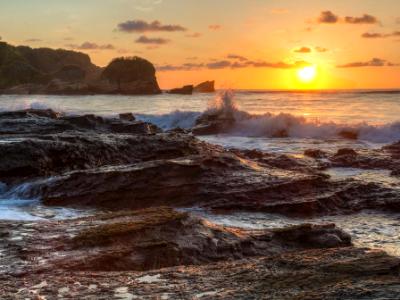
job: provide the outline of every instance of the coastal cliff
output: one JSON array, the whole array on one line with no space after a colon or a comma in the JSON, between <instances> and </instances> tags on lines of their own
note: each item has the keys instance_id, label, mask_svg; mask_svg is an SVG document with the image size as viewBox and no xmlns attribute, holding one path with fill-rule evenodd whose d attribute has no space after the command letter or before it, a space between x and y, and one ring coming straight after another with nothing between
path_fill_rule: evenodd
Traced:
<instances>
[{"instance_id":1,"label":"coastal cliff","mask_svg":"<svg viewBox=\"0 0 400 300\"><path fill-rule=\"evenodd\" d=\"M99 94L156 94L161 93L155 74L155 69L152 63L142 58L137 57L127 58L117 58L104 68L99 67L92 63L88 55L79 52L61 49L39 48L35 49L25 46L13 46L0 41L0 94L68 94L72 95Z\"/></svg>"}]
</instances>

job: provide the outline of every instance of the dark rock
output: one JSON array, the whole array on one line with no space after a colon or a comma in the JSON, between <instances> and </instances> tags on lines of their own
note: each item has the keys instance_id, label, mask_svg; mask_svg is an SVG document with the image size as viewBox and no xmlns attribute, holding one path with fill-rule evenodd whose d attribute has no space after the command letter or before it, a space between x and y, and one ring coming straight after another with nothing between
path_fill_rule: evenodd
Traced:
<instances>
[{"instance_id":1,"label":"dark rock","mask_svg":"<svg viewBox=\"0 0 400 300\"><path fill-rule=\"evenodd\" d=\"M192 128L192 133L196 135L209 135L229 132L234 126L236 122L235 118L232 112L226 111L209 111L211 112L205 113L196 119L195 127Z\"/></svg>"},{"instance_id":2,"label":"dark rock","mask_svg":"<svg viewBox=\"0 0 400 300\"><path fill-rule=\"evenodd\" d=\"M119 117L121 120L128 121L135 121L135 118L132 113L121 113L120 115L119 113Z\"/></svg>"},{"instance_id":3,"label":"dark rock","mask_svg":"<svg viewBox=\"0 0 400 300\"><path fill-rule=\"evenodd\" d=\"M339 157L337 156L357 156L357 152L354 150L350 148L343 148L339 149L335 155L335 156Z\"/></svg>"},{"instance_id":4,"label":"dark rock","mask_svg":"<svg viewBox=\"0 0 400 300\"><path fill-rule=\"evenodd\" d=\"M344 130L346 129L342 130L337 134L341 137L346 139L357 140L358 138L359 133L357 131L351 130Z\"/></svg>"},{"instance_id":5,"label":"dark rock","mask_svg":"<svg viewBox=\"0 0 400 300\"><path fill-rule=\"evenodd\" d=\"M309 157L321 159L319 158L326 158L327 156L327 154L323 151L319 149L308 149L304 151L304 155Z\"/></svg>"},{"instance_id":6,"label":"dark rock","mask_svg":"<svg viewBox=\"0 0 400 300\"><path fill-rule=\"evenodd\" d=\"M200 93L211 93L215 92L215 81L206 81L199 84L194 87L194 91Z\"/></svg>"},{"instance_id":7,"label":"dark rock","mask_svg":"<svg viewBox=\"0 0 400 300\"><path fill-rule=\"evenodd\" d=\"M305 224L301 224L303 225L289 227L281 229L274 230L273 240L275 238L279 240L282 240L289 244L293 243L297 245L303 245L304 247L321 248L328 248L348 246L351 245L351 239L350 235L336 228L335 224L319 225Z\"/></svg>"},{"instance_id":8,"label":"dark rock","mask_svg":"<svg viewBox=\"0 0 400 300\"><path fill-rule=\"evenodd\" d=\"M167 92L170 94L174 94L191 95L193 92L193 85L187 85L181 88L178 88L172 89Z\"/></svg>"}]
</instances>

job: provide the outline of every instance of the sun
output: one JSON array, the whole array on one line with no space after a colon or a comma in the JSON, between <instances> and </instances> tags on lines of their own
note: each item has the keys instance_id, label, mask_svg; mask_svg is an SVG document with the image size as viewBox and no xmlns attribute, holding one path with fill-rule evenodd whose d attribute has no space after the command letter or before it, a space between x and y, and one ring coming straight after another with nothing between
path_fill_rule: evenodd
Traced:
<instances>
[{"instance_id":1,"label":"sun","mask_svg":"<svg viewBox=\"0 0 400 300\"><path fill-rule=\"evenodd\" d=\"M308 83L314 80L317 74L316 67L314 66L307 66L302 68L297 71L297 75L300 81L305 82L303 83Z\"/></svg>"}]
</instances>

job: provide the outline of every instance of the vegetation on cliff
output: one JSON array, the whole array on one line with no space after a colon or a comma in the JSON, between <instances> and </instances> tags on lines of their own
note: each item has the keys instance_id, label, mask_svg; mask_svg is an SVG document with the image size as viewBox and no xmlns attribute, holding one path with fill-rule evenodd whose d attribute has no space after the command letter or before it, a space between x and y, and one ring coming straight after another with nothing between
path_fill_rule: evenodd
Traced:
<instances>
[{"instance_id":1,"label":"vegetation on cliff","mask_svg":"<svg viewBox=\"0 0 400 300\"><path fill-rule=\"evenodd\" d=\"M161 93L155 75L156 71L152 63L140 57L117 58L104 68L100 68L91 62L90 57L86 54L74 51L61 49L39 48L34 49L26 46L13 46L4 42L0 42L0 93L23 94L111 94L119 93L124 94L154 94Z\"/></svg>"}]
</instances>

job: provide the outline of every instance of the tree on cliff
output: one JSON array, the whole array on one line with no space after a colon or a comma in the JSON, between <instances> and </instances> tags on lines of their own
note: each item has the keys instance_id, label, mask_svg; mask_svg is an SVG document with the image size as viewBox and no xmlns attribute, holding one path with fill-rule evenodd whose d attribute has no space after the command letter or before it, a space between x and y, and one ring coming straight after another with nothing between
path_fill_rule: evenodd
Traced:
<instances>
[{"instance_id":1,"label":"tree on cliff","mask_svg":"<svg viewBox=\"0 0 400 300\"><path fill-rule=\"evenodd\" d=\"M151 82L155 80L155 69L152 63L142 58L135 56L136 57L121 58L117 58L112 61L104 70L102 74L102 78L108 79L110 81L118 84L118 88L121 89L121 83L131 82L139 80L142 81L149 81Z\"/></svg>"}]
</instances>

